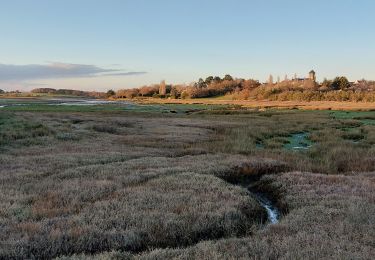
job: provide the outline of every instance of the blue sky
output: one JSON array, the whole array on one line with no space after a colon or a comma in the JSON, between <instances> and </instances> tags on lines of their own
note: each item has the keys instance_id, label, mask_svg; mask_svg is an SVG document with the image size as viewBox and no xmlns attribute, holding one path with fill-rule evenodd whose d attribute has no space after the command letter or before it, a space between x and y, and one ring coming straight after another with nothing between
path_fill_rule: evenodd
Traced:
<instances>
[{"instance_id":1,"label":"blue sky","mask_svg":"<svg viewBox=\"0 0 375 260\"><path fill-rule=\"evenodd\" d=\"M40 0L2 0L0 11L0 89L29 89L40 87L70 88L92 90L101 90L127 88L158 82L163 79L173 83L189 83L201 77L212 75L222 76L228 73L235 77L254 78L263 81L271 74L283 78L285 74L304 76L312 69L316 70L319 80L345 74L351 80L364 78L375 79L375 0L317 0L313 1L297 0L231 0L191 0L187 1L169 0L66 0L62 1Z\"/></svg>"}]
</instances>

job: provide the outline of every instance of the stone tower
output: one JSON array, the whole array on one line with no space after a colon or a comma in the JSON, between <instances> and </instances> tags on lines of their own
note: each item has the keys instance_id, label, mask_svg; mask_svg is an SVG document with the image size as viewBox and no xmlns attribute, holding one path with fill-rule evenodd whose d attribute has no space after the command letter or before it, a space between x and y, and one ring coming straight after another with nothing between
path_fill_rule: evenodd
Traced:
<instances>
[{"instance_id":1,"label":"stone tower","mask_svg":"<svg viewBox=\"0 0 375 260\"><path fill-rule=\"evenodd\" d=\"M316 74L314 70L311 70L309 73L309 79L313 81L314 82L316 82Z\"/></svg>"}]
</instances>

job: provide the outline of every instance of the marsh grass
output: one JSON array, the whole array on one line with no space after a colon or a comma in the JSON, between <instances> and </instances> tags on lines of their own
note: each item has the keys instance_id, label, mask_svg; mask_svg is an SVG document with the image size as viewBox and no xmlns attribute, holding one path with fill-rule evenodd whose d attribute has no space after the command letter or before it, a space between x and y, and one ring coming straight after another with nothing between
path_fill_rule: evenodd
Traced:
<instances>
[{"instance_id":1,"label":"marsh grass","mask_svg":"<svg viewBox=\"0 0 375 260\"><path fill-rule=\"evenodd\" d=\"M108 111L92 112L2 112L0 130L17 130L23 138L16 139L5 133L6 141L0 144L0 258L54 258L100 259L115 258L156 259L176 258L181 259L238 259L358 258L365 259L374 254L374 177L372 173L362 173L375 170L375 132L373 126L345 114L338 119L327 111L239 111L220 108L188 114L151 113ZM265 212L246 188L264 192L283 212L281 223L272 226L264 227ZM308 138L313 144L309 150L295 151L284 148L291 136L297 133L309 133ZM361 136L359 143L352 142Z\"/></svg>"},{"instance_id":2,"label":"marsh grass","mask_svg":"<svg viewBox=\"0 0 375 260\"><path fill-rule=\"evenodd\" d=\"M374 194L368 191L374 192L373 173L366 176L332 176L296 172L288 173L277 176L268 176L262 181L267 182L271 181L275 185L282 186L285 192L284 197L289 207L289 212L280 223L263 230L253 236L244 238L235 238L216 241L203 242L185 249L157 249L147 253L136 255L135 259L227 259L351 259L355 258L362 259L371 259L374 253L374 241L375 231L373 214L375 214ZM106 256L116 255L116 253L106 253Z\"/></svg>"},{"instance_id":3,"label":"marsh grass","mask_svg":"<svg viewBox=\"0 0 375 260\"><path fill-rule=\"evenodd\" d=\"M27 144L27 141L32 141L40 137L47 136L54 132L49 128L39 121L31 121L24 118L18 118L20 117L15 118L10 115L6 114L0 114L0 145L7 145L17 143L21 143L23 140L23 144Z\"/></svg>"},{"instance_id":4,"label":"marsh grass","mask_svg":"<svg viewBox=\"0 0 375 260\"><path fill-rule=\"evenodd\" d=\"M235 126L225 127L216 131L215 140L205 144L207 149L214 153L219 152L262 156L288 162L294 170L327 173L339 173L355 171L375 171L375 162L371 158L375 156L375 150L373 145L373 133L375 129L372 125L365 125L360 121L352 119L355 114L345 118L341 117L337 119L333 118L331 113L323 111L268 111L265 116L260 112L253 111L253 113L246 116L240 114L236 116L222 116L226 122L232 122ZM310 147L307 149L299 149L293 152L294 141L292 137L298 133L309 133L300 145ZM258 149L261 143L262 149Z\"/></svg>"}]
</instances>

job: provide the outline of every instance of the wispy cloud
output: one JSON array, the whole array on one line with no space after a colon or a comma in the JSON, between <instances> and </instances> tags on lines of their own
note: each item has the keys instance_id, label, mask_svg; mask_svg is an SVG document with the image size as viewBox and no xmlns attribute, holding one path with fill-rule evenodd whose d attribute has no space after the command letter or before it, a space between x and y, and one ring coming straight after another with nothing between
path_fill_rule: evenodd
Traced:
<instances>
[{"instance_id":1,"label":"wispy cloud","mask_svg":"<svg viewBox=\"0 0 375 260\"><path fill-rule=\"evenodd\" d=\"M125 76L140 75L147 74L147 72L124 72L120 73L111 73L103 74L103 76Z\"/></svg>"},{"instance_id":2,"label":"wispy cloud","mask_svg":"<svg viewBox=\"0 0 375 260\"><path fill-rule=\"evenodd\" d=\"M130 71L126 71L119 69L109 69L103 68L93 65L78 64L74 64L58 62L52 62L54 63L42 64L19 65L5 64L0 64L0 81L20 81L31 80L50 79L69 78L88 77L111 76L125 76L140 75L148 73L146 72Z\"/></svg>"}]
</instances>

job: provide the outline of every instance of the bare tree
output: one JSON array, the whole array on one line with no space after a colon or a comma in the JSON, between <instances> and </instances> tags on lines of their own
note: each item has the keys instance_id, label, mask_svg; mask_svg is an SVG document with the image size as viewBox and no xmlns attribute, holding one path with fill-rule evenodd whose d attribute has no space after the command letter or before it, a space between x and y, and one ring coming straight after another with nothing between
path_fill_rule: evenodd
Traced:
<instances>
[{"instance_id":1,"label":"bare tree","mask_svg":"<svg viewBox=\"0 0 375 260\"><path fill-rule=\"evenodd\" d=\"M164 79L163 82L162 80L159 86L159 95L165 96L166 94L166 84Z\"/></svg>"},{"instance_id":2,"label":"bare tree","mask_svg":"<svg viewBox=\"0 0 375 260\"><path fill-rule=\"evenodd\" d=\"M273 78L272 73L269 77L268 83L271 85L273 84Z\"/></svg>"}]
</instances>

